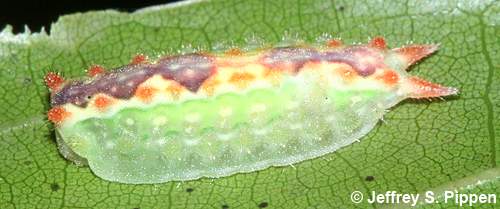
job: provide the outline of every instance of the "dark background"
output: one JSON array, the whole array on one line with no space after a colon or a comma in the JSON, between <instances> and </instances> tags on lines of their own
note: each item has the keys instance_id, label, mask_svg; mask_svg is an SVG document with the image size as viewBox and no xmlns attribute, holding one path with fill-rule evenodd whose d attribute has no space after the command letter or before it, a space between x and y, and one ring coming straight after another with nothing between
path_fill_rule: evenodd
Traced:
<instances>
[{"instance_id":1,"label":"dark background","mask_svg":"<svg viewBox=\"0 0 500 209\"><path fill-rule=\"evenodd\" d=\"M4 28L7 24L12 25L14 33L24 32L25 24L33 32L39 32L43 26L49 32L51 23L56 22L59 16L72 13L89 11L93 10L114 9L125 12L132 12L138 9L149 6L163 4L180 0L165 0L161 1L155 0L147 1L143 0L125 1L111 1L107 0L97 1L69 0L34 0L30 1L20 0L5 0L0 5L0 30Z\"/></svg>"}]
</instances>

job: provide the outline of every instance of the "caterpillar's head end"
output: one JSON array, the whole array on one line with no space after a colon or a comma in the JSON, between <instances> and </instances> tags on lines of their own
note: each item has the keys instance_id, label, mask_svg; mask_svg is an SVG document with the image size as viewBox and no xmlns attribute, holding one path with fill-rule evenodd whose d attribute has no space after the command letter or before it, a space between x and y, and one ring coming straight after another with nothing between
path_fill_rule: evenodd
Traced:
<instances>
[{"instance_id":1,"label":"caterpillar's head end","mask_svg":"<svg viewBox=\"0 0 500 209\"><path fill-rule=\"evenodd\" d=\"M52 72L48 72L44 78L44 80L47 86L50 90L51 91L55 91L59 89L62 85L64 83L64 79L59 75L56 73Z\"/></svg>"},{"instance_id":2,"label":"caterpillar's head end","mask_svg":"<svg viewBox=\"0 0 500 209\"><path fill-rule=\"evenodd\" d=\"M453 95L457 95L459 91L457 88L451 87L447 87L436 84L414 76L407 78L404 87L405 91L409 98L428 98L448 96Z\"/></svg>"}]
</instances>

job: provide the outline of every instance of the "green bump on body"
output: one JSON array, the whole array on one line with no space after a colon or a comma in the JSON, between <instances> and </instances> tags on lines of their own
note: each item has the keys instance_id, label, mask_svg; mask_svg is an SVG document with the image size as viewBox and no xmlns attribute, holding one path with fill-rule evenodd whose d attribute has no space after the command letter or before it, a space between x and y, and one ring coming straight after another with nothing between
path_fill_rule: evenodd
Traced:
<instances>
[{"instance_id":1,"label":"green bump on body","mask_svg":"<svg viewBox=\"0 0 500 209\"><path fill-rule=\"evenodd\" d=\"M206 99L189 100L179 104L163 104L142 109L136 108L123 109L110 118L91 118L60 130L67 145L80 156L87 159L93 171L98 175L109 180L130 183L154 183L172 180L185 180L199 178L203 176L212 177L226 176L236 172L249 172L271 166L285 165L326 154L351 143L369 131L383 114L384 107L376 107L378 103L388 103L387 100L396 100L390 92L378 91L338 91L334 89L326 89L318 85L306 88L292 82L284 82L280 88L270 89L257 89L243 93L229 93Z\"/></svg>"}]
</instances>

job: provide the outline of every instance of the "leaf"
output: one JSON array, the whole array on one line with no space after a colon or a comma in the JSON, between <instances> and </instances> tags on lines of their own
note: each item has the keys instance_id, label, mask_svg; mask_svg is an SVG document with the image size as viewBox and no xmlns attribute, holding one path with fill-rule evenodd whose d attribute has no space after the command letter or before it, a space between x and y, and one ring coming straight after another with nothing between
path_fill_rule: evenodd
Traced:
<instances>
[{"instance_id":1,"label":"leaf","mask_svg":"<svg viewBox=\"0 0 500 209\"><path fill-rule=\"evenodd\" d=\"M422 193L429 190L436 191L452 190L499 193L500 133L500 41L500 1L468 1L464 0L426 1L289 1L285 0L269 1L261 0L237 1L221 0L200 2L196 1L149 8L128 14L110 10L63 16L53 25L49 35L44 32L13 35L8 26L0 35L0 175L0 208L263 208L376 208L407 207L403 205L386 204L352 203L349 197L353 191L361 191L367 196L372 190L381 193L394 190L403 193ZM370 36L384 35L391 47L398 47L408 42L421 43L433 42L442 44L440 51L415 67L411 73L445 85L457 87L462 91L459 97L430 102L409 100L395 107L376 128L361 140L332 154L286 167L274 168L222 178L148 185L130 185L106 182L93 175L89 168L76 166L61 157L54 142L53 127L46 121L45 112L49 109L48 92L42 81L43 75L50 70L59 71L67 77L83 76L88 65L97 64L110 68L126 64L134 54L142 52L152 56L181 49L184 44L209 49L221 44L245 45L245 39L255 36L276 44L286 33L313 42L324 33L342 38L345 43L366 42ZM456 204L426 204L418 207L431 208L455 208ZM493 204L477 204L482 208L495 208Z\"/></svg>"}]
</instances>

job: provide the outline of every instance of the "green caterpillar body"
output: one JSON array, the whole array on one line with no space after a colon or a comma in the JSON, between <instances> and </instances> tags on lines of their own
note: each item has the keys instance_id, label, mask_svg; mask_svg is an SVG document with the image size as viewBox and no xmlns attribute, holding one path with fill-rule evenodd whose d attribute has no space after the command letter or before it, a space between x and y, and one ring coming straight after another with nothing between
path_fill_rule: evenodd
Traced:
<instances>
[{"instance_id":1,"label":"green caterpillar body","mask_svg":"<svg viewBox=\"0 0 500 209\"><path fill-rule=\"evenodd\" d=\"M440 86L409 75L405 72L405 68L435 50L435 45L413 45L388 51L382 39L375 39L369 45L323 47L319 48L293 46L260 51L255 53L230 53L214 55L192 54L165 57L153 63L135 63L107 73L100 72L86 81L73 81L65 82L54 74L47 76L46 80L52 91L52 109L48 112L49 119L55 123L61 153L67 158L81 164L88 164L96 175L107 180L128 183L157 183L175 180L189 180L204 177L222 177L237 173L261 170L271 166L284 166L324 155L357 141L374 127L388 109L404 99L443 96L457 93L457 89Z\"/></svg>"}]
</instances>

